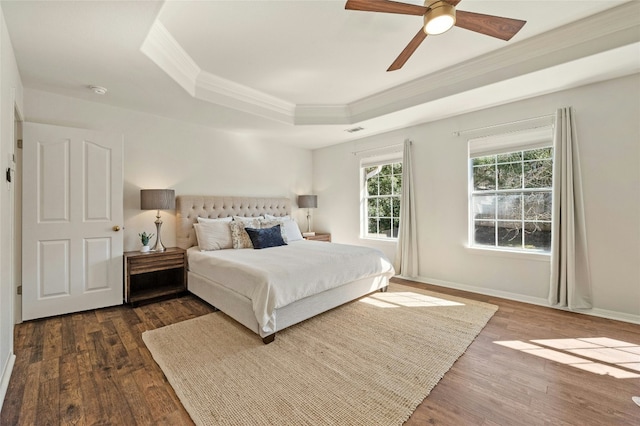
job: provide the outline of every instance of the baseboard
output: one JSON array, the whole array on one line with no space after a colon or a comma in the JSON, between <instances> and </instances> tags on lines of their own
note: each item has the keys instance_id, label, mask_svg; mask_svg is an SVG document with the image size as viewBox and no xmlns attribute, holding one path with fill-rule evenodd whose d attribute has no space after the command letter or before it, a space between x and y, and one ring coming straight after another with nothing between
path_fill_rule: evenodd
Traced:
<instances>
[{"instance_id":1,"label":"baseboard","mask_svg":"<svg viewBox=\"0 0 640 426\"><path fill-rule=\"evenodd\" d=\"M15 354L11 353L4 368L2 372L2 376L0 382L0 410L1 410L7 392L10 379L11 375L15 362L16 357Z\"/></svg>"},{"instance_id":2,"label":"baseboard","mask_svg":"<svg viewBox=\"0 0 640 426\"><path fill-rule=\"evenodd\" d=\"M424 277L406 277L399 275L398 277L404 279L449 288L490 296L498 297L519 302L527 303L545 307L578 313L609 319L636 324L640 324L640 315L636 315L596 308L585 310L574 311L569 309L550 306L547 299L490 289Z\"/></svg>"}]
</instances>

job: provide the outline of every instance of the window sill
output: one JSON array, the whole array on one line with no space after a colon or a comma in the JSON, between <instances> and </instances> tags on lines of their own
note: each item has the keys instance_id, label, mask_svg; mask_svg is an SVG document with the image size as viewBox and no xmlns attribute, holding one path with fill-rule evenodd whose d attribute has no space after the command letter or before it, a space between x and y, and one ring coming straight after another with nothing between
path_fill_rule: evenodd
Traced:
<instances>
[{"instance_id":1,"label":"window sill","mask_svg":"<svg viewBox=\"0 0 640 426\"><path fill-rule=\"evenodd\" d=\"M521 252L488 248L465 246L470 253L476 255L480 255L502 257L514 258L522 260L530 260L544 262L550 262L550 253L538 252Z\"/></svg>"},{"instance_id":2,"label":"window sill","mask_svg":"<svg viewBox=\"0 0 640 426\"><path fill-rule=\"evenodd\" d=\"M391 243L392 243L396 244L398 240L397 238L393 239L378 238L364 237L359 237L360 241L361 240L372 242Z\"/></svg>"}]
</instances>

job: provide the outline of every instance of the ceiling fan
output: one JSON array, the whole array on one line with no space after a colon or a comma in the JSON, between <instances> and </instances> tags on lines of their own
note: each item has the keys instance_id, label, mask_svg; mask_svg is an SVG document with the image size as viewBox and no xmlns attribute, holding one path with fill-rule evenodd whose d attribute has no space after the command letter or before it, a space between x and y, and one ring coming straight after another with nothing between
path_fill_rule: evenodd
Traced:
<instances>
[{"instance_id":1,"label":"ceiling fan","mask_svg":"<svg viewBox=\"0 0 640 426\"><path fill-rule=\"evenodd\" d=\"M386 71L392 71L400 69L428 35L442 34L455 26L508 41L523 27L526 21L496 16L463 11L456 11L456 6L462 0L426 0L424 6L415 5L387 0L348 0L344 9L353 10L424 16L424 25Z\"/></svg>"}]
</instances>

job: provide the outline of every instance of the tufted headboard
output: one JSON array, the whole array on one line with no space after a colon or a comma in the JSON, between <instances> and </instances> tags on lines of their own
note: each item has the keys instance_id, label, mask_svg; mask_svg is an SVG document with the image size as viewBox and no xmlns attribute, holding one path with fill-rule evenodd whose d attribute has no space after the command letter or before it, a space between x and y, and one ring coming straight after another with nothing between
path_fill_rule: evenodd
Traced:
<instances>
[{"instance_id":1,"label":"tufted headboard","mask_svg":"<svg viewBox=\"0 0 640 426\"><path fill-rule=\"evenodd\" d=\"M284 216L291 213L291 201L287 198L265 198L243 197L211 196L188 196L182 195L176 197L176 243L178 247L186 249L197 244L193 223L197 223L197 217L214 218L221 218L233 216L255 217L265 214L276 216Z\"/></svg>"}]
</instances>

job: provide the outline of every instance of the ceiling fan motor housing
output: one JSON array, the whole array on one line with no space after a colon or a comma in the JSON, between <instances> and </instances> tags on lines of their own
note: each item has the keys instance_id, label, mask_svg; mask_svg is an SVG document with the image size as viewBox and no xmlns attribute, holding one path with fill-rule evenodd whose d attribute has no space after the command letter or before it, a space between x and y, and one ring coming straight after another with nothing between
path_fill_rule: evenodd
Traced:
<instances>
[{"instance_id":1,"label":"ceiling fan motor housing","mask_svg":"<svg viewBox=\"0 0 640 426\"><path fill-rule=\"evenodd\" d=\"M454 26L456 21L456 11L454 6L444 1L437 1L430 4L427 4L429 0L425 1L425 6L429 9L424 16L424 32L430 35L436 35L444 33Z\"/></svg>"}]
</instances>

